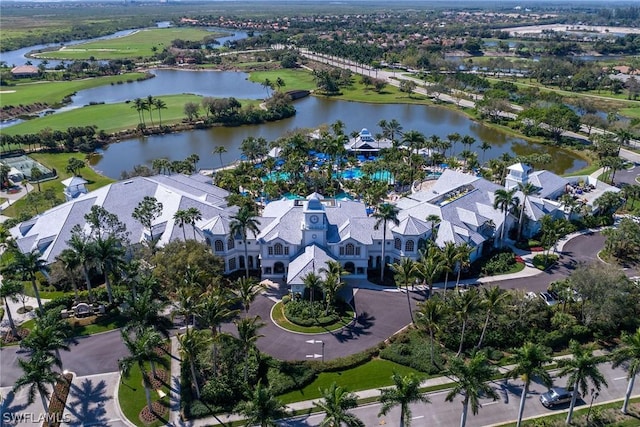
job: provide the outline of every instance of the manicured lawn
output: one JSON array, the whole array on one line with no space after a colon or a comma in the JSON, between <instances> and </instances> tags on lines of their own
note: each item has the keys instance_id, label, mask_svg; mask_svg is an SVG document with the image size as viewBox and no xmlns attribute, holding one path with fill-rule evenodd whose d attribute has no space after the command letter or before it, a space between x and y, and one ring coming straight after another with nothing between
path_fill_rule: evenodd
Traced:
<instances>
[{"instance_id":1,"label":"manicured lawn","mask_svg":"<svg viewBox=\"0 0 640 427\"><path fill-rule=\"evenodd\" d=\"M565 175L563 176L574 176L589 175L594 172L601 168L597 162L593 162L586 167L582 169L575 171Z\"/></svg>"},{"instance_id":2,"label":"manicured lawn","mask_svg":"<svg viewBox=\"0 0 640 427\"><path fill-rule=\"evenodd\" d=\"M620 114L633 119L634 118L640 118L640 107L629 107L631 108L626 108L619 110Z\"/></svg>"},{"instance_id":3,"label":"manicured lawn","mask_svg":"<svg viewBox=\"0 0 640 427\"><path fill-rule=\"evenodd\" d=\"M34 153L29 156L51 169L55 168L58 174L58 179L42 183L41 188L43 192L48 188L53 188L61 201L63 201L63 187L61 181L71 176L65 171L68 161L72 156L84 161L84 155L79 153ZM94 190L112 182L112 180L97 173L89 167L85 167L80 172L83 178L88 181L88 190ZM23 198L13 203L4 212L5 215L13 217L23 211L35 213L33 207ZM51 207L46 201L41 201L39 209L40 212Z\"/></svg>"},{"instance_id":4,"label":"manicured lawn","mask_svg":"<svg viewBox=\"0 0 640 427\"><path fill-rule=\"evenodd\" d=\"M112 83L133 81L144 76L144 73L129 73L116 76L109 76L67 81L41 81L16 85L2 88L4 92L0 98L0 106L13 105L28 105L37 102L41 102L53 105L60 103L66 97L78 91L104 85L108 85Z\"/></svg>"},{"instance_id":5,"label":"manicured lawn","mask_svg":"<svg viewBox=\"0 0 640 427\"><path fill-rule=\"evenodd\" d=\"M278 69L280 70L264 71L255 71L250 73L250 81L261 83L268 79L272 82L275 82L279 77L284 81L285 85L282 89L283 91L294 90L312 90L316 88L313 76L309 71L297 69Z\"/></svg>"},{"instance_id":6,"label":"manicured lawn","mask_svg":"<svg viewBox=\"0 0 640 427\"><path fill-rule=\"evenodd\" d=\"M144 29L127 36L113 39L95 41L68 47L63 47L59 50L39 54L39 58L64 59L88 59L93 56L96 60L113 59L129 59L153 56L153 46L160 52L165 47L170 46L171 42L176 39L191 41L201 41L207 36L217 34L198 28L174 27L173 28L151 29Z\"/></svg>"},{"instance_id":7,"label":"manicured lawn","mask_svg":"<svg viewBox=\"0 0 640 427\"><path fill-rule=\"evenodd\" d=\"M121 383L118 388L118 396L120 407L125 416L133 423L138 426L153 427L166 425L166 422L157 421L151 424L144 424L139 417L140 412L146 404L145 390L143 386L142 373L138 367L134 366L131 370L128 378L122 378ZM151 390L151 396L152 402L161 402L168 407L170 403L170 393L169 384L164 384L160 389L167 395L161 399L157 390ZM170 369L167 368L169 380L166 382L170 384ZM165 419L168 421L169 412L167 408ZM167 354L167 366L169 366L170 358ZM151 373L150 365L145 368Z\"/></svg>"},{"instance_id":8,"label":"manicured lawn","mask_svg":"<svg viewBox=\"0 0 640 427\"><path fill-rule=\"evenodd\" d=\"M298 391L293 391L280 396L280 399L285 403L307 400L321 397L319 389L323 389L327 388L334 382L350 391L355 391L371 389L388 386L392 385L391 377L395 371L402 375L413 373L423 376L424 374L412 369L386 360L376 359L355 368L339 372L332 372L320 373L315 381Z\"/></svg>"},{"instance_id":9,"label":"manicured lawn","mask_svg":"<svg viewBox=\"0 0 640 427\"><path fill-rule=\"evenodd\" d=\"M277 324L283 328L291 331L312 334L330 332L341 328L349 324L353 319L354 314L353 311L349 311L343 316L341 320L331 325L306 327L295 324L289 321L285 316L283 311L284 305L279 301L272 309L272 317Z\"/></svg>"},{"instance_id":10,"label":"manicured lawn","mask_svg":"<svg viewBox=\"0 0 640 427\"><path fill-rule=\"evenodd\" d=\"M82 319L74 320L70 321L73 326L74 336L84 336L108 331L120 328L126 325L128 319L119 314L115 314L109 313L109 314L95 318L94 323L83 325Z\"/></svg>"}]
</instances>

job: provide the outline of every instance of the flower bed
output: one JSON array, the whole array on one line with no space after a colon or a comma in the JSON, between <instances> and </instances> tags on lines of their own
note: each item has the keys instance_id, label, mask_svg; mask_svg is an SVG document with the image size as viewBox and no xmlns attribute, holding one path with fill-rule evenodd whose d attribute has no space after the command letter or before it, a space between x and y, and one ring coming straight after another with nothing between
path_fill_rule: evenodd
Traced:
<instances>
[{"instance_id":1,"label":"flower bed","mask_svg":"<svg viewBox=\"0 0 640 427\"><path fill-rule=\"evenodd\" d=\"M168 408L166 402L156 401L152 403L152 410L151 412L146 404L139 414L140 421L146 425L151 424L166 417L168 413Z\"/></svg>"},{"instance_id":2,"label":"flower bed","mask_svg":"<svg viewBox=\"0 0 640 427\"><path fill-rule=\"evenodd\" d=\"M20 341L26 337L30 332L29 329L17 327L18 331L18 337L14 336L11 330L9 330L3 335L1 340L3 345L12 344L16 343Z\"/></svg>"},{"instance_id":3,"label":"flower bed","mask_svg":"<svg viewBox=\"0 0 640 427\"><path fill-rule=\"evenodd\" d=\"M56 383L54 389L50 402L48 412L48 420L44 420L43 427L58 427L62 424L66 401L69 393L71 384L73 377L72 373L66 373L61 376Z\"/></svg>"}]
</instances>

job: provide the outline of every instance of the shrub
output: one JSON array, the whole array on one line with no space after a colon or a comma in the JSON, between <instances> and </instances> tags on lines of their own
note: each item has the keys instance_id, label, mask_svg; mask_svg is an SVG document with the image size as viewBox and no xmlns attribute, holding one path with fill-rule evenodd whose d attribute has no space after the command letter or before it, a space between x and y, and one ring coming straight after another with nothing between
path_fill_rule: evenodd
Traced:
<instances>
[{"instance_id":1,"label":"shrub","mask_svg":"<svg viewBox=\"0 0 640 427\"><path fill-rule=\"evenodd\" d=\"M309 362L316 372L333 372L355 368L363 364L368 362L380 353L380 347L373 347L358 353L348 356L325 362Z\"/></svg>"},{"instance_id":2,"label":"shrub","mask_svg":"<svg viewBox=\"0 0 640 427\"><path fill-rule=\"evenodd\" d=\"M322 302L316 301L312 303L308 301L290 301L285 307L284 312L287 319L293 323L302 326L324 326L332 324L338 321L340 317L331 306L326 316L325 313L326 307Z\"/></svg>"},{"instance_id":3,"label":"shrub","mask_svg":"<svg viewBox=\"0 0 640 427\"><path fill-rule=\"evenodd\" d=\"M268 363L267 378L268 383L275 395L279 395L290 391L300 389L312 382L316 377L316 371L310 367L309 363L301 362L293 362L281 361L274 359L269 359Z\"/></svg>"},{"instance_id":4,"label":"shrub","mask_svg":"<svg viewBox=\"0 0 640 427\"><path fill-rule=\"evenodd\" d=\"M285 305L291 301L291 296L289 295L284 295L282 299L282 303Z\"/></svg>"},{"instance_id":5,"label":"shrub","mask_svg":"<svg viewBox=\"0 0 640 427\"><path fill-rule=\"evenodd\" d=\"M508 251L509 252L500 252L495 254L488 259L482 268L482 272L487 275L501 274L507 272L511 270L516 261L512 252Z\"/></svg>"},{"instance_id":6,"label":"shrub","mask_svg":"<svg viewBox=\"0 0 640 427\"><path fill-rule=\"evenodd\" d=\"M560 256L553 254L536 254L533 259L533 263L535 267L541 270L544 270L557 262Z\"/></svg>"},{"instance_id":7,"label":"shrub","mask_svg":"<svg viewBox=\"0 0 640 427\"><path fill-rule=\"evenodd\" d=\"M440 348L434 349L434 360L435 366L431 364L429 339L423 335L420 331L412 330L402 334L395 339L385 348L380 351L380 357L384 359L428 373L435 373L439 371L437 366L443 366L443 362Z\"/></svg>"}]
</instances>

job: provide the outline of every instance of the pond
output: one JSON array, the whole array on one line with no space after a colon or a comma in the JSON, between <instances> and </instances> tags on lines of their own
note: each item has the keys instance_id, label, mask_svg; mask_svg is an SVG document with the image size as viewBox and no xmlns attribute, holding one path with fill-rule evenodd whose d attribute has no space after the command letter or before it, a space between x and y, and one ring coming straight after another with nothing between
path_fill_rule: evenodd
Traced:
<instances>
[{"instance_id":1,"label":"pond","mask_svg":"<svg viewBox=\"0 0 640 427\"><path fill-rule=\"evenodd\" d=\"M312 129L341 120L345 123L347 133L367 127L375 134L380 131L376 124L381 120L397 119L405 130L417 130L426 136L437 135L442 138L452 133L473 136L477 141L471 148L477 152L481 162L508 152L521 156L537 153L550 153L554 162L546 168L560 174L575 171L586 166L587 162L572 153L550 146L532 143L511 136L473 121L460 113L443 108L431 106L402 104L367 104L315 97L311 96L295 102L297 114L292 118L260 125L233 127L216 127L210 129L132 139L109 145L95 160L95 169L110 177L118 178L123 171L129 171L139 164L151 165L152 160L163 157L173 160L181 160L194 153L200 156L199 167L205 169L217 168L221 166L219 155L211 153L216 146L223 146L228 151L222 155L222 164L227 164L240 158L240 143L247 137L262 137L269 141L274 141L289 131L300 128ZM483 154L478 148L482 140L491 144L491 148ZM462 144L457 144L457 152L463 149ZM193 73L201 76L208 73Z\"/></svg>"}]
</instances>

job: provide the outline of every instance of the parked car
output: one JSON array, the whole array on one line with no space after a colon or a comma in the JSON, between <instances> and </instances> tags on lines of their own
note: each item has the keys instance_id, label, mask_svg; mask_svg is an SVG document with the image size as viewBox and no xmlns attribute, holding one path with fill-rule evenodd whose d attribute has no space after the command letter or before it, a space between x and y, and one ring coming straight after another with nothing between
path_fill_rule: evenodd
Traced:
<instances>
[{"instance_id":1,"label":"parked car","mask_svg":"<svg viewBox=\"0 0 640 427\"><path fill-rule=\"evenodd\" d=\"M548 292L540 292L540 296L547 305L552 306L556 304L557 304L557 300Z\"/></svg>"},{"instance_id":2,"label":"parked car","mask_svg":"<svg viewBox=\"0 0 640 427\"><path fill-rule=\"evenodd\" d=\"M558 387L553 387L547 392L540 395L540 401L544 407L550 408L558 405L565 404L570 402L572 398L572 393L564 388Z\"/></svg>"}]
</instances>

